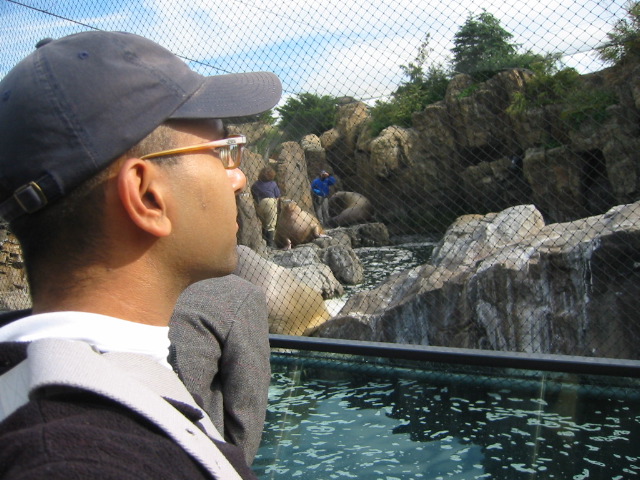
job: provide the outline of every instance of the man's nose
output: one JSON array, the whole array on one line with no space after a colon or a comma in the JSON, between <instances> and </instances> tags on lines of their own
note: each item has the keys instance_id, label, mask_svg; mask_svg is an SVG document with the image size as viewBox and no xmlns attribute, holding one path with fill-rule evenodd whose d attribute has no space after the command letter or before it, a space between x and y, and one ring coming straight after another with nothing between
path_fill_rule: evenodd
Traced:
<instances>
[{"instance_id":1,"label":"man's nose","mask_svg":"<svg viewBox=\"0 0 640 480\"><path fill-rule=\"evenodd\" d=\"M237 168L233 169L227 169L226 172L229 179L231 183L233 189L236 194L239 193L246 187L247 180L245 175L240 169Z\"/></svg>"}]
</instances>

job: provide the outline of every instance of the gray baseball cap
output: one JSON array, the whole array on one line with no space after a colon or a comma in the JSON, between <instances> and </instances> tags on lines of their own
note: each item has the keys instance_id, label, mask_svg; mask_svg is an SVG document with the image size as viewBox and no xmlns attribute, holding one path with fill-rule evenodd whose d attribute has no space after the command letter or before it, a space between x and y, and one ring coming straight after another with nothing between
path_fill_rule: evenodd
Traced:
<instances>
[{"instance_id":1,"label":"gray baseball cap","mask_svg":"<svg viewBox=\"0 0 640 480\"><path fill-rule=\"evenodd\" d=\"M31 213L66 195L74 188L106 167L168 119L228 118L258 114L275 106L281 97L281 83L274 74L267 72L231 74L206 77L192 71L183 61L163 47L145 38L129 33L92 31L75 34L56 40L39 42L37 49L14 67L0 82L0 216L9 222L26 213Z\"/></svg>"}]
</instances>

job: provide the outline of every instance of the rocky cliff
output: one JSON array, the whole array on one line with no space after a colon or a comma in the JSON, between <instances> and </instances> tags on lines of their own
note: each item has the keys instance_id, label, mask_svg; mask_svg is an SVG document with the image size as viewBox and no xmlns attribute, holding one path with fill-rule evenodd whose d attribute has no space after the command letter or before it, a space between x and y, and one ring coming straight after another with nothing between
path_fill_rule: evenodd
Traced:
<instances>
[{"instance_id":1,"label":"rocky cliff","mask_svg":"<svg viewBox=\"0 0 640 480\"><path fill-rule=\"evenodd\" d=\"M460 75L451 80L445 99L413 115L413 128L389 127L374 139L369 135L367 106L358 102L339 107L337 126L319 137L324 153L314 149L315 158L323 158L340 177L343 189L361 193L374 202L377 220L388 225L392 234L420 231L443 231L458 215L468 213L486 213L521 204L535 204L547 222L563 222L603 213L613 206L635 201L640 198L639 138L640 70L634 65L583 76L580 81L585 89L595 86L615 92L618 103L607 108L602 117L572 124L563 117L561 105L532 108L520 114L507 113L515 95L523 90L532 77L530 72L522 70L503 71L481 85L472 85L471 77Z\"/></svg>"},{"instance_id":2,"label":"rocky cliff","mask_svg":"<svg viewBox=\"0 0 640 480\"><path fill-rule=\"evenodd\" d=\"M640 303L640 202L613 208L605 214L564 223L546 224L540 211L531 205L512 207L498 213L461 216L448 230L437 246L429 263L396 275L374 290L358 294L350 298L339 314L320 328L316 335L339 338L512 351L639 359L640 324L637 319Z\"/></svg>"}]
</instances>

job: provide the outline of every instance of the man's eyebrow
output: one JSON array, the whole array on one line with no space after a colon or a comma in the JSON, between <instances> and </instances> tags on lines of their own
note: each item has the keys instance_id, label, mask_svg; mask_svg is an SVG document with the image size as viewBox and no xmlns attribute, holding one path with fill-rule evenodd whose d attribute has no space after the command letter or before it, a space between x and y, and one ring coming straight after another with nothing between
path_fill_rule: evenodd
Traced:
<instances>
[{"instance_id":1,"label":"man's eyebrow","mask_svg":"<svg viewBox=\"0 0 640 480\"><path fill-rule=\"evenodd\" d=\"M227 126L225 125L224 124L222 129L223 137L224 138L228 138L229 136L229 131Z\"/></svg>"}]
</instances>

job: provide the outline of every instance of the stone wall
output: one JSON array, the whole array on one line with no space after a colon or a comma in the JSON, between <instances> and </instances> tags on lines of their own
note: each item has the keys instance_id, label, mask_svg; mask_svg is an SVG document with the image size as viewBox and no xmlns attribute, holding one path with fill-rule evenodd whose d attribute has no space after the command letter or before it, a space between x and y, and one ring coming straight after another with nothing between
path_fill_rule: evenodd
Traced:
<instances>
[{"instance_id":1,"label":"stone wall","mask_svg":"<svg viewBox=\"0 0 640 480\"><path fill-rule=\"evenodd\" d=\"M457 216L468 213L486 213L521 204L535 204L548 222L565 222L592 215L602 214L615 205L633 202L640 198L639 99L640 70L635 65L612 69L581 77L585 89L594 86L606 88L616 93L620 103L608 107L604 122L588 119L577 125L568 124L563 117L561 104L532 109L518 115L506 113L516 93L521 92L533 76L529 71L516 69L502 72L471 90L472 81L469 76L459 75L451 81L444 100L428 106L422 111L413 114L413 128L388 127L373 139L369 131L368 107L360 102L339 106L336 127L320 136L321 149L313 143L313 168L326 164L339 176L342 190L358 192L373 201L377 220L387 224L392 234L421 233L442 233Z\"/></svg>"}]
</instances>

